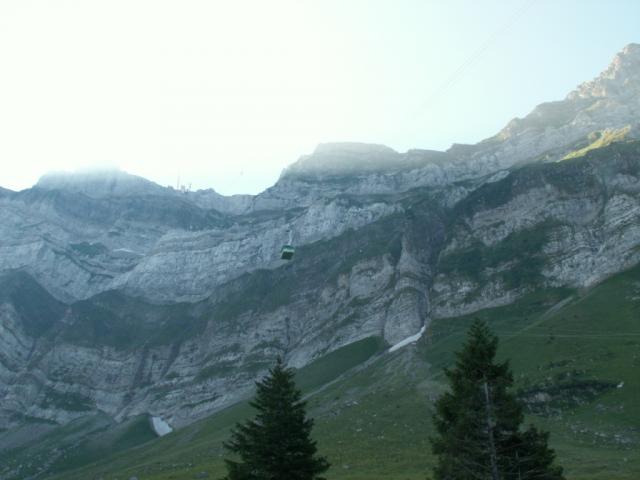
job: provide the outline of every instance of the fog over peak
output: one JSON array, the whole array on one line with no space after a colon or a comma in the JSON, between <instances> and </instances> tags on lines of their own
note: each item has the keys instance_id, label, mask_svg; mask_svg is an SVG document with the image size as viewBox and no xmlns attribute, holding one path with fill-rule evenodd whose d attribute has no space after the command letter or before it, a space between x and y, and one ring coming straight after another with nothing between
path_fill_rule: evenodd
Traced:
<instances>
[{"instance_id":1,"label":"fog over peak","mask_svg":"<svg viewBox=\"0 0 640 480\"><path fill-rule=\"evenodd\" d=\"M53 171L42 176L37 183L36 187L49 190L65 190L79 192L91 197L116 196L125 196L133 194L149 194L162 192L166 189L151 181L139 176L128 173L116 167L97 167L80 169L73 171Z\"/></svg>"}]
</instances>

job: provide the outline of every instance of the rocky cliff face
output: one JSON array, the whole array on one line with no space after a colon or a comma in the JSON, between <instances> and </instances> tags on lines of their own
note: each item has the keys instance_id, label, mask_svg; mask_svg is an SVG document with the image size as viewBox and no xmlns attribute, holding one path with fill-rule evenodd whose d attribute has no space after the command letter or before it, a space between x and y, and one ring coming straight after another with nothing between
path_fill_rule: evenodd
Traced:
<instances>
[{"instance_id":1,"label":"rocky cliff face","mask_svg":"<svg viewBox=\"0 0 640 480\"><path fill-rule=\"evenodd\" d=\"M607 129L619 129L628 126L632 127L634 137L639 138L637 129L640 110L640 44L630 44L617 54L609 67L598 77L581 85L563 100L541 104L523 119L515 118L498 134L474 146L454 146L449 153L461 156L479 168L492 169L502 169L535 159L539 161L556 161L575 148L575 144L585 143L589 134Z\"/></svg>"},{"instance_id":2,"label":"rocky cliff face","mask_svg":"<svg viewBox=\"0 0 640 480\"><path fill-rule=\"evenodd\" d=\"M450 241L441 254L437 279L433 286L434 316L454 316L510 302L518 296L543 284L579 288L589 287L611 274L630 267L640 261L638 242L640 238L640 142L617 143L591 152L585 156L556 163L528 165L493 183L485 184L455 206L455 223L451 226Z\"/></svg>"},{"instance_id":3,"label":"rocky cliff face","mask_svg":"<svg viewBox=\"0 0 640 480\"><path fill-rule=\"evenodd\" d=\"M539 106L527 118L514 120L499 134L474 146L455 146L447 152L415 151L400 153L379 145L325 144L287 169L275 185L258 196L223 197L212 191L180 192L120 172L48 176L29 191L0 193L0 429L43 420L63 423L97 410L119 420L143 413L159 416L178 427L241 398L278 353L297 368L353 341L376 336L390 346L418 332L431 318L454 316L511 301L541 285L585 287L640 261L640 144L634 140L639 120L639 46L629 45L600 77L576 89L565 100ZM292 263L279 260L279 248L291 239L298 249Z\"/></svg>"}]
</instances>

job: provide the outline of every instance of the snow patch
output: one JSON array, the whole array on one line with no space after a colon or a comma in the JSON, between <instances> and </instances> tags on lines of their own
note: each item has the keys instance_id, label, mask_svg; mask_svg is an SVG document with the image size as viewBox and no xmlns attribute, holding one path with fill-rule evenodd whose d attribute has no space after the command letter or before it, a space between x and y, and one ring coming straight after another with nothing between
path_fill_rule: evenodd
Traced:
<instances>
[{"instance_id":1,"label":"snow patch","mask_svg":"<svg viewBox=\"0 0 640 480\"><path fill-rule=\"evenodd\" d=\"M173 431L173 428L165 421L160 417L152 417L152 426L156 434L161 437Z\"/></svg>"},{"instance_id":2,"label":"snow patch","mask_svg":"<svg viewBox=\"0 0 640 480\"><path fill-rule=\"evenodd\" d=\"M424 332L425 332L426 326L423 326L418 333L415 334L406 338L389 348L388 352L390 353L395 351L411 343L413 343L420 339Z\"/></svg>"}]
</instances>

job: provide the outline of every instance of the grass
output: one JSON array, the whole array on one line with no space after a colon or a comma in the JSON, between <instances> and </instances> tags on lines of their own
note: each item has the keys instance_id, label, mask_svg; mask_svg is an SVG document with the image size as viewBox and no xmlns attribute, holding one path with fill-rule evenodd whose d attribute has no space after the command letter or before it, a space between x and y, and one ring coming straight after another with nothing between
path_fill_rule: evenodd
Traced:
<instances>
[{"instance_id":1,"label":"grass","mask_svg":"<svg viewBox=\"0 0 640 480\"><path fill-rule=\"evenodd\" d=\"M86 465L112 454L127 450L157 437L151 428L149 420L146 416L133 417L118 425L105 415L98 414L84 417L63 426L48 430L34 442L24 447L10 450L0 450L0 478L6 478L7 472L12 471L16 474L7 478L40 478Z\"/></svg>"},{"instance_id":2,"label":"grass","mask_svg":"<svg viewBox=\"0 0 640 480\"><path fill-rule=\"evenodd\" d=\"M31 337L38 338L46 334L51 328L64 314L66 306L53 297L31 277L23 271L7 271L0 276L0 303L9 303L15 307L26 333Z\"/></svg>"},{"instance_id":3,"label":"grass","mask_svg":"<svg viewBox=\"0 0 640 480\"><path fill-rule=\"evenodd\" d=\"M591 142L587 146L573 151L564 156L562 160L582 157L588 153L589 151L605 147L615 142L620 142L625 140L629 134L631 129L630 125L619 129L606 129L600 132L593 132L588 138Z\"/></svg>"},{"instance_id":4,"label":"grass","mask_svg":"<svg viewBox=\"0 0 640 480\"><path fill-rule=\"evenodd\" d=\"M87 300L81 300L71 305L73 324L63 330L61 334L64 340L77 345L92 346L100 345L122 350L131 350L143 345L153 346L179 343L200 333L205 329L207 319L196 313L196 308L189 304L183 303L168 305L155 305L138 298L128 296L116 291L107 291Z\"/></svg>"},{"instance_id":5,"label":"grass","mask_svg":"<svg viewBox=\"0 0 640 480\"><path fill-rule=\"evenodd\" d=\"M494 274L500 276L504 282L506 287L510 289L533 284L540 281L542 277L542 270L545 265L545 259L542 251L543 247L547 242L556 223L551 221L546 221L529 228L513 232L495 245L486 246L477 240L472 246L447 254L440 259L439 268L440 273L462 275L476 281L481 280L485 271L489 269L495 269L508 262L512 264L511 268Z\"/></svg>"},{"instance_id":6,"label":"grass","mask_svg":"<svg viewBox=\"0 0 640 480\"><path fill-rule=\"evenodd\" d=\"M298 371L296 381L299 388L304 392L308 392L315 388L322 386L334 380L342 374L355 367L363 363L377 353L379 353L385 348L385 341L380 337L368 337L338 349L309 364Z\"/></svg>"},{"instance_id":7,"label":"grass","mask_svg":"<svg viewBox=\"0 0 640 480\"><path fill-rule=\"evenodd\" d=\"M61 393L50 387L45 387L44 399L40 406L43 408L58 408L73 412L92 411L95 407L93 400L78 393L74 392L69 392Z\"/></svg>"},{"instance_id":8,"label":"grass","mask_svg":"<svg viewBox=\"0 0 640 480\"><path fill-rule=\"evenodd\" d=\"M640 395L640 296L638 291L640 283L640 269L636 268L612 278L590 291L573 293L566 305L553 312L532 314L530 307L541 301L541 311L563 295L553 291L547 299L540 294L513 305L456 319L440 320L434 324L431 346L423 346L427 360L443 366L451 362L450 352L458 347L470 322L477 316L489 322L502 338L500 352L501 358L509 358L516 376L517 387L522 390L548 385L555 387L553 402L563 403L568 392L571 402L563 408L550 408L542 415L531 415L530 419L552 432L552 442L562 463L567 467L568 478L581 479L612 478L637 478L640 473L640 406L638 402ZM606 388L588 398L575 398L574 384L562 380L578 370L583 383L598 382L616 386L623 384L622 388Z\"/></svg>"}]
</instances>

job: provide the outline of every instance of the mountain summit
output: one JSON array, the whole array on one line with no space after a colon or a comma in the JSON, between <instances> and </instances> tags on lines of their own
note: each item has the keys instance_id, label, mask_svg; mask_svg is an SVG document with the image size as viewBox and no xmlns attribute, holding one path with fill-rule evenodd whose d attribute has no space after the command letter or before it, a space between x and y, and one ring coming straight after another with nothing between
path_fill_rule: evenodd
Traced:
<instances>
[{"instance_id":1,"label":"mountain summit","mask_svg":"<svg viewBox=\"0 0 640 480\"><path fill-rule=\"evenodd\" d=\"M531 161L558 161L573 151L588 146L593 136L599 137L605 130L614 131L629 130L628 138L637 138L640 119L640 45L635 43L627 46L615 56L609 67L593 80L583 83L562 100L543 103L537 106L523 118L514 118L497 134L474 146L449 150L454 154L460 154L478 170L498 170Z\"/></svg>"},{"instance_id":2,"label":"mountain summit","mask_svg":"<svg viewBox=\"0 0 640 480\"><path fill-rule=\"evenodd\" d=\"M571 100L582 98L596 98L622 96L629 98L637 95L640 90L640 44L636 43L631 43L625 47L616 55L607 69L594 79L583 83L575 90L569 94L567 98Z\"/></svg>"},{"instance_id":3,"label":"mountain summit","mask_svg":"<svg viewBox=\"0 0 640 480\"><path fill-rule=\"evenodd\" d=\"M71 172L51 172L42 176L35 187L47 190L65 190L84 194L90 197L97 198L113 196L125 196L151 194L163 194L167 189L142 177L130 174L121 170L113 168L114 169L90 169Z\"/></svg>"},{"instance_id":4,"label":"mountain summit","mask_svg":"<svg viewBox=\"0 0 640 480\"><path fill-rule=\"evenodd\" d=\"M351 142L346 143L326 143L318 145L313 153L302 157L283 171L283 177L328 176L358 174L365 174L377 171L393 169L401 157L399 153L389 147L382 145Z\"/></svg>"}]
</instances>

